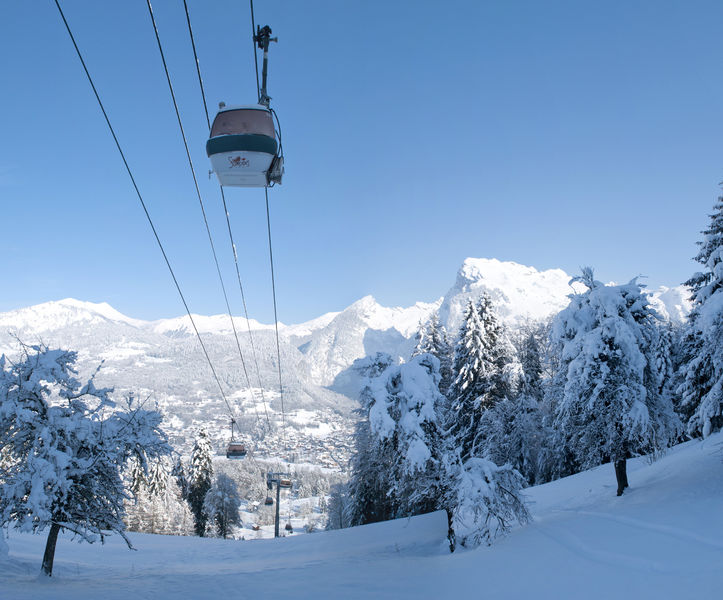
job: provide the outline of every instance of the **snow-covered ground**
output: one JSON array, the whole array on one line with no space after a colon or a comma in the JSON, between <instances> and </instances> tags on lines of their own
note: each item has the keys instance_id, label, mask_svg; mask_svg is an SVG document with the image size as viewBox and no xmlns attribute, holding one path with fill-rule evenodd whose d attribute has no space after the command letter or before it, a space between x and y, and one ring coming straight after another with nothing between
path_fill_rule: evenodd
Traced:
<instances>
[{"instance_id":1,"label":"snow-covered ground","mask_svg":"<svg viewBox=\"0 0 723 600\"><path fill-rule=\"evenodd\" d=\"M723 557L723 435L719 434L678 446L652 465L641 459L630 461L628 469L631 488L620 498L615 496L613 468L608 465L527 491L535 522L514 532L491 547L449 554L445 546L446 518L440 513L350 529L296 536L275 540L241 541L130 534L137 551L129 552L116 536L103 545L77 544L66 538L59 540L53 579L37 578L45 537L10 532L8 557L0 557L0 599L47 599L60 600L149 598L155 600L249 598L551 598L621 599L719 598Z\"/></svg>"}]
</instances>

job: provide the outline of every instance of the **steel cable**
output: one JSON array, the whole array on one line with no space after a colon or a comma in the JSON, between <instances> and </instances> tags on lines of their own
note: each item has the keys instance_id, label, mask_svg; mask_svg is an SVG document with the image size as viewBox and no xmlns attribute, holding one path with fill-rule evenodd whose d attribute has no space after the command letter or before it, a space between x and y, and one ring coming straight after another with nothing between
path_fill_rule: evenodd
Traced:
<instances>
[{"instance_id":1,"label":"steel cable","mask_svg":"<svg viewBox=\"0 0 723 600\"><path fill-rule=\"evenodd\" d=\"M236 246L233 238L232 229L230 222L230 214L227 205L223 188L219 182L219 187L222 199L225 217L231 245L240 293L249 336L250 343L263 407L269 431L271 429L271 425L260 372L254 338L251 330L249 316L241 277ZM211 129L210 116L206 99L205 90L200 69L200 62L198 58L190 17L186 0L184 0L184 6L188 28L195 60L198 79L204 106L204 112L209 130Z\"/></svg>"},{"instance_id":2,"label":"steel cable","mask_svg":"<svg viewBox=\"0 0 723 600\"><path fill-rule=\"evenodd\" d=\"M67 31L92 89L123 162L144 212L174 283L187 313L197 338L217 384L222 397L233 417L233 412L221 385L220 381L194 320L165 250L161 241L126 158L92 78L77 44L74 36L58 0L54 0Z\"/></svg>"},{"instance_id":3,"label":"steel cable","mask_svg":"<svg viewBox=\"0 0 723 600\"><path fill-rule=\"evenodd\" d=\"M250 395L251 393L251 385L232 313L220 268L201 193L199 187L185 132L168 68L150 0L146 0L165 74L183 142L196 193L202 213L204 223L225 302L245 377ZM259 420L258 411L254 402L254 409ZM235 415L231 413L232 421L235 421Z\"/></svg>"}]
</instances>

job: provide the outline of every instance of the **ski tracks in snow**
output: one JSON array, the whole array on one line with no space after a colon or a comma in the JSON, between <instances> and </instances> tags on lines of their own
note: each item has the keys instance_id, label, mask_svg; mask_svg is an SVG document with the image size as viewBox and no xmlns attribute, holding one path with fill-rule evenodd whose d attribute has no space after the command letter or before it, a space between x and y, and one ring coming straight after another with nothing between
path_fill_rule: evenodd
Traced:
<instances>
[{"instance_id":1,"label":"ski tracks in snow","mask_svg":"<svg viewBox=\"0 0 723 600\"><path fill-rule=\"evenodd\" d=\"M704 545L716 550L723 551L723 543L715 540L709 539L696 533L687 531L676 527L649 522L635 518L628 517L593 511L572 509L563 509L558 512L569 512L585 516L607 520L649 531L673 537L681 541L697 543Z\"/></svg>"},{"instance_id":2,"label":"ski tracks in snow","mask_svg":"<svg viewBox=\"0 0 723 600\"><path fill-rule=\"evenodd\" d=\"M562 527L561 522L556 522L554 527L545 525L538 522L535 526L544 536L559 544L576 556L582 556L594 562L608 565L615 568L634 569L648 572L665 573L670 571L666 565L639 556L610 551L595 547L585 541L579 536Z\"/></svg>"},{"instance_id":3,"label":"ski tracks in snow","mask_svg":"<svg viewBox=\"0 0 723 600\"><path fill-rule=\"evenodd\" d=\"M593 562L617 568L633 569L638 571L671 575L675 572L683 571L695 566L686 566L687 560L681 558L690 554L684 547L688 545L700 548L691 555L708 555L710 561L723 560L723 543L695 532L666 524L657 523L633 517L585 509L561 508L549 513L550 520L541 518L531 527L536 527L541 534L577 556L583 557ZM641 531L655 535L642 536L634 532ZM673 555L679 556L677 560L670 560Z\"/></svg>"}]
</instances>

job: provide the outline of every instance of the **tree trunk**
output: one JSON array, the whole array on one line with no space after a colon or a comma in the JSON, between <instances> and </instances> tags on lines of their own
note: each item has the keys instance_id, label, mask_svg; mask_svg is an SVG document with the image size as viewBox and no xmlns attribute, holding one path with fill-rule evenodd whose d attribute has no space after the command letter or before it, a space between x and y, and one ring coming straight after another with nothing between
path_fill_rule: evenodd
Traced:
<instances>
[{"instance_id":1,"label":"tree trunk","mask_svg":"<svg viewBox=\"0 0 723 600\"><path fill-rule=\"evenodd\" d=\"M52 523L46 544L41 570L41 572L49 577L52 576L53 563L57 540L60 529L60 525L56 523Z\"/></svg>"},{"instance_id":2,"label":"tree trunk","mask_svg":"<svg viewBox=\"0 0 723 600\"><path fill-rule=\"evenodd\" d=\"M614 463L615 472L618 486L617 491L617 496L621 496L625 488L629 487L627 478L626 469L626 458L616 459Z\"/></svg>"},{"instance_id":3,"label":"tree trunk","mask_svg":"<svg viewBox=\"0 0 723 600\"><path fill-rule=\"evenodd\" d=\"M453 526L453 514L451 509L447 508L446 511L448 523L448 539L450 551L452 554L455 550L456 546L456 538Z\"/></svg>"}]
</instances>

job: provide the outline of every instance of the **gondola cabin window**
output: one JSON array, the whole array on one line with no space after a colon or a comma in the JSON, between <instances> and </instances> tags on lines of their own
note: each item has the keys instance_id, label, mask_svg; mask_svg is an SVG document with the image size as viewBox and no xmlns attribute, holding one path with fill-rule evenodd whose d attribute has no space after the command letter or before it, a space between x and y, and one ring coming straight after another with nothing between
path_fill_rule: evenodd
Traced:
<instances>
[{"instance_id":1,"label":"gondola cabin window","mask_svg":"<svg viewBox=\"0 0 723 600\"><path fill-rule=\"evenodd\" d=\"M257 109L236 109L219 112L214 120L211 132L211 138L226 135L240 135L249 134L264 135L275 139L275 133L274 126L271 114L267 110Z\"/></svg>"},{"instance_id":2,"label":"gondola cabin window","mask_svg":"<svg viewBox=\"0 0 723 600\"><path fill-rule=\"evenodd\" d=\"M245 446L243 443L230 442L227 448L226 455L227 458L242 458L247 454Z\"/></svg>"}]
</instances>

